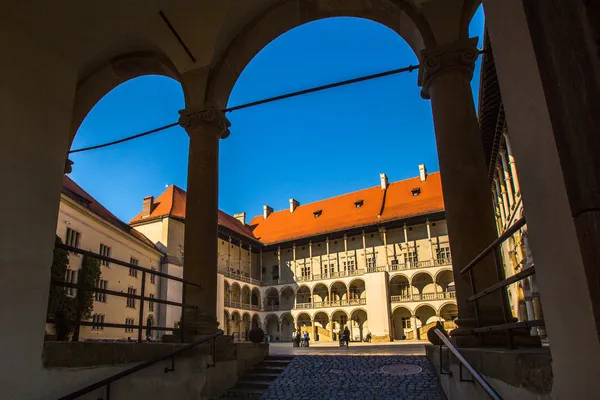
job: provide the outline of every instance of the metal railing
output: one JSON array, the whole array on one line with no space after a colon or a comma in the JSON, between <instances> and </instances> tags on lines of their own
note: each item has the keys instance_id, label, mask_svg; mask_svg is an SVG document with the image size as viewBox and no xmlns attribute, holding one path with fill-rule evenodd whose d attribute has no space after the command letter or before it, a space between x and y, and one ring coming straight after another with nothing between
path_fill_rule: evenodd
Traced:
<instances>
[{"instance_id":1,"label":"metal railing","mask_svg":"<svg viewBox=\"0 0 600 400\"><path fill-rule=\"evenodd\" d=\"M297 303L294 305L294 309L303 309L320 308L337 307L342 306L346 306L367 305L367 298L359 298L361 299L339 300L324 301L309 303Z\"/></svg>"},{"instance_id":2,"label":"metal railing","mask_svg":"<svg viewBox=\"0 0 600 400\"><path fill-rule=\"evenodd\" d=\"M216 362L216 338L224 334L223 330L219 330L214 334L203 338L185 345L162 356L144 362L126 370L87 386L81 389L60 398L57 400L70 400L75 399L106 386L105 396L104 400L110 400L110 392L111 384L127 376L165 360L171 359L171 367L165 367L164 372L167 373L175 370L175 356L185 351L212 340L212 364L208 364L208 368L214 367Z\"/></svg>"},{"instance_id":3,"label":"metal railing","mask_svg":"<svg viewBox=\"0 0 600 400\"><path fill-rule=\"evenodd\" d=\"M442 343L448 348L459 361L459 378L461 382L477 382L490 397L495 400L502 400L501 396L493 388L471 365L460 353L458 350L438 328L433 328L434 332L442 342L439 345L439 352L440 374L443 375L452 375L452 371L444 371L443 366ZM463 365L470 373L473 379L469 380L463 378Z\"/></svg>"},{"instance_id":4,"label":"metal railing","mask_svg":"<svg viewBox=\"0 0 600 400\"><path fill-rule=\"evenodd\" d=\"M82 254L82 268L79 270L77 283L71 283L59 280L51 280L51 285L68 288L76 289L77 291L75 296L76 304L80 304L79 297L82 292L91 292L126 298L140 301L139 308L139 320L137 325L103 322L81 321L82 309L78 306L76 310L75 325L72 341L76 342L79 341L80 331L80 326L104 327L113 328L134 329L138 329L138 342L142 342L142 333L144 328L148 328L143 324L144 312L144 303L147 302L163 304L185 308L198 308L190 304L185 304L186 292L186 286L188 285L200 288L202 285L187 281L181 278L158 271L145 268L137 265L73 247L61 244L56 244L56 248L62 249L72 253ZM118 291L83 285L84 279L84 267L87 263L88 258L92 258L119 266L142 272L141 279L141 295L125 293ZM147 274L152 275L182 283L182 303L170 301L154 297L154 298L145 296ZM151 326L149 331L175 331L175 328L156 326ZM181 315L180 326L181 338L183 341L184 322L185 324L183 311ZM46 322L51 324L56 323L54 319L48 318Z\"/></svg>"},{"instance_id":5,"label":"metal railing","mask_svg":"<svg viewBox=\"0 0 600 400\"><path fill-rule=\"evenodd\" d=\"M504 274L501 257L498 247L525 225L526 221L525 217L522 217L496 239L460 271L460 275L469 274L472 292L472 296L467 299L467 303L475 302L475 315L478 327L470 331L481 336L484 332L502 331L506 331L508 344L510 348L514 347L512 331L516 329L545 326L544 320L540 319L529 321L513 322L508 309L508 303L507 294L504 288L525 278L535 274L535 266L533 265L508 278L504 278ZM497 291L500 291L502 304L504 323L490 326L482 326L477 301L482 298ZM494 260L498 282L478 292L475 283L473 272L473 268L490 253L494 253Z\"/></svg>"},{"instance_id":6,"label":"metal railing","mask_svg":"<svg viewBox=\"0 0 600 400\"><path fill-rule=\"evenodd\" d=\"M455 299L457 294L453 291L447 291L445 292L431 293L417 294L409 295L411 294L395 295L390 296L390 302L400 302L423 301L440 300L451 299Z\"/></svg>"}]
</instances>

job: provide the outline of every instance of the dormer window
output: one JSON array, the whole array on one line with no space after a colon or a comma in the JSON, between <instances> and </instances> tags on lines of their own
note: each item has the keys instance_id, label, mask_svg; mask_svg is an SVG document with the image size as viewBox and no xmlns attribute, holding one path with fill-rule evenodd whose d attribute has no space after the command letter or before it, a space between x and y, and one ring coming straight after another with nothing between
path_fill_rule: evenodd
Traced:
<instances>
[{"instance_id":1,"label":"dormer window","mask_svg":"<svg viewBox=\"0 0 600 400\"><path fill-rule=\"evenodd\" d=\"M361 208L363 206L364 200L357 200L359 201L355 201L354 204L357 209Z\"/></svg>"},{"instance_id":2,"label":"dormer window","mask_svg":"<svg viewBox=\"0 0 600 400\"><path fill-rule=\"evenodd\" d=\"M319 218L321 216L322 212L322 210L318 210L313 212L314 218Z\"/></svg>"},{"instance_id":3,"label":"dormer window","mask_svg":"<svg viewBox=\"0 0 600 400\"><path fill-rule=\"evenodd\" d=\"M415 188L411 189L411 192L413 196L414 197L418 196L421 192L421 191L420 187Z\"/></svg>"}]
</instances>

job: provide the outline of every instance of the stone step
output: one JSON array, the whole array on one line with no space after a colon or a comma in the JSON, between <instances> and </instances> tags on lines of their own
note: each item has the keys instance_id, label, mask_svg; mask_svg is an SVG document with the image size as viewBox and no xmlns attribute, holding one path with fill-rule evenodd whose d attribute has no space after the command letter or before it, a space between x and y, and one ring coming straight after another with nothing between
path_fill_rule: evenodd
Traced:
<instances>
[{"instance_id":1,"label":"stone step","mask_svg":"<svg viewBox=\"0 0 600 400\"><path fill-rule=\"evenodd\" d=\"M221 397L221 400L227 399L238 398L254 398L259 399L266 391L262 389L248 388L233 388L228 391L225 396Z\"/></svg>"},{"instance_id":2,"label":"stone step","mask_svg":"<svg viewBox=\"0 0 600 400\"><path fill-rule=\"evenodd\" d=\"M274 360L283 361L289 361L291 362L294 358L296 356L282 355L269 355L263 360L268 361Z\"/></svg>"},{"instance_id":3,"label":"stone step","mask_svg":"<svg viewBox=\"0 0 600 400\"><path fill-rule=\"evenodd\" d=\"M292 360L265 360L256 365L259 367L287 367L291 361Z\"/></svg>"},{"instance_id":4,"label":"stone step","mask_svg":"<svg viewBox=\"0 0 600 400\"><path fill-rule=\"evenodd\" d=\"M243 377L241 378L244 380L252 380L267 381L271 381L271 382L277 379L277 377L281 374L277 373L261 373L253 371L251 371L251 372Z\"/></svg>"},{"instance_id":5,"label":"stone step","mask_svg":"<svg viewBox=\"0 0 600 400\"><path fill-rule=\"evenodd\" d=\"M234 388L235 389L261 389L265 390L269 387L272 382L273 381L271 381L249 380L243 379L239 381L238 382Z\"/></svg>"},{"instance_id":6,"label":"stone step","mask_svg":"<svg viewBox=\"0 0 600 400\"><path fill-rule=\"evenodd\" d=\"M275 374L279 375L281 373L285 370L285 367L264 367L256 366L252 371L252 372L261 373Z\"/></svg>"}]
</instances>

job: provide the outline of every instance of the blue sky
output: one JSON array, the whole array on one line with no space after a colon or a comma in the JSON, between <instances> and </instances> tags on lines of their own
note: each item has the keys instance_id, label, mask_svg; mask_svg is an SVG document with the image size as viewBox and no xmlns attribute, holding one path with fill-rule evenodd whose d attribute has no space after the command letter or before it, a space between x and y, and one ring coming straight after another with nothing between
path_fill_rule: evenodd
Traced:
<instances>
[{"instance_id":1,"label":"blue sky","mask_svg":"<svg viewBox=\"0 0 600 400\"><path fill-rule=\"evenodd\" d=\"M391 182L418 175L417 163L425 163L429 171L438 170L430 102L420 99L416 71L351 85L229 113L231 136L220 144L220 208L229 213L245 211L251 216L262 214L262 205L267 204L277 209L287 208L289 198L294 197L303 204L379 184L379 172L386 172ZM230 97L229 106L341 80L398 68L417 63L415 55L402 38L388 28L371 21L353 18L333 18L303 25L281 36L264 48L243 71ZM143 197L149 195L158 196L170 183L186 188L188 138L184 130L178 127L147 137L104 149L74 154L70 157L75 163L71 177L121 219L128 221L140 211ZM149 75L126 82L107 94L93 109L80 127L73 144L73 149L117 139L176 121L184 103L180 85L169 78ZM482 36L483 16L481 7L471 24L471 36ZM479 62L472 85L476 96L479 84Z\"/></svg>"}]
</instances>

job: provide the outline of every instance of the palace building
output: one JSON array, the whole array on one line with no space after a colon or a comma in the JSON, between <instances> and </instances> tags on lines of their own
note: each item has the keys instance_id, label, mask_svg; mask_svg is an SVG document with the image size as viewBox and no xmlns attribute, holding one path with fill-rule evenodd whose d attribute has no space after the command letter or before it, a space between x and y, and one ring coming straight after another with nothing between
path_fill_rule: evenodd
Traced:
<instances>
[{"instance_id":1,"label":"palace building","mask_svg":"<svg viewBox=\"0 0 600 400\"><path fill-rule=\"evenodd\" d=\"M327 341L336 340L339 330L348 325L353 340L361 340L370 332L374 340L423 339L427 330L438 320L446 321L447 328L451 329L457 314L450 252L439 173L428 174L424 165L419 165L419 177L391 183L385 174L381 174L378 186L303 205L297 199L289 199L290 209L275 211L265 204L262 214L247 222L245 212L231 216L219 210L217 312L221 328L238 340L246 340L248 331L254 326L261 326L273 341L291 341L293 328L308 332L312 340ZM142 211L129 224L149 238L167 254L161 271L182 277L185 253L183 245L186 201L186 191L172 185L157 198L149 197L144 198ZM176 326L182 314L177 307L160 305L159 326ZM172 301L180 301L182 297L182 284L172 282L161 288L161 298Z\"/></svg>"}]
</instances>

